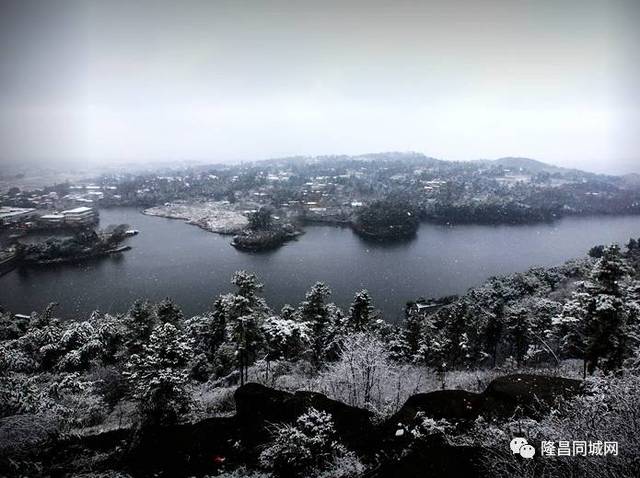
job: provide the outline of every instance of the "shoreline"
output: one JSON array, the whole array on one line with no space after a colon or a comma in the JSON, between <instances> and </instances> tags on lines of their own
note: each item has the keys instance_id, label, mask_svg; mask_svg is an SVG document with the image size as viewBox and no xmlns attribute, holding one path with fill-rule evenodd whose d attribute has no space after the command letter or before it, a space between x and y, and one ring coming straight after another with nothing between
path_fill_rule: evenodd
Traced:
<instances>
[{"instance_id":1,"label":"shoreline","mask_svg":"<svg viewBox=\"0 0 640 478\"><path fill-rule=\"evenodd\" d=\"M197 231L180 229L183 226L176 222L157 221L160 225L165 224L161 230L175 233L169 245L180 241L181 234L186 234L190 237L195 236L201 238L196 242L208 248L212 243L216 251L221 247L221 253L207 254L207 258L202 260L211 265L211 270L217 270L215 265L221 261L225 264L239 265L236 269L246 268L271 274L275 271L277 277L280 270L290 267L290 265L283 265L281 269L280 264L286 264L300 254L312 254L316 243L324 241L323 236L327 234L331 244L351 244L357 252L359 258L368 257L362 251L371 247L383 249L383 256L400 257L407 257L403 250L414 248L430 241L429 236L433 233L435 238L458 238L458 231L463 237L467 237L467 231L480 234L484 237L494 237L502 228L486 227L474 228L462 227L459 231L455 228L440 225L436 226L425 224L419 233L418 244L402 244L390 245L374 243L361 245L358 237L340 227L325 228L325 224L310 224L304 228L309 237L297 240L300 242L289 244L292 250L284 250L266 251L262 253L248 253L240 254L234 250L230 253L225 251L232 250L229 246L230 238L211 236L214 240L207 239L208 236ZM386 296L384 290L376 292L378 296L384 297L384 302L377 305L385 312L385 317L394 323L401 318L402 308L406 300L410 300L420 297L438 297L451 294L462 294L469 287L476 286L480 282L474 282L459 289L448 288L441 290L438 286L436 291L432 291L432 278L424 279L425 274L411 272L412 282L421 283L421 287L409 287L416 292L407 295L394 291L389 291ZM130 241L134 248L134 255L126 256L115 256L110 259L100 259L90 260L86 263L89 269L96 267L111 270L112 264L123 263L119 266L127 272L131 270L138 274L138 264L142 264L140 257L146 257L143 248L147 249L146 244ZM25 268L25 273L30 272L32 277L21 278L20 281L24 281L28 284L35 283L34 287L39 287L41 271L55 270L59 269L64 271L56 278L52 274L47 280L66 282L67 273L72 277L86 277L77 273L73 269L85 269L84 265L79 266L49 267L45 266L29 268ZM611 224L614 230L620 230L624 233L614 240L622 245L632 236L637 238L640 234L640 227L637 215L628 215L627 219L610 217L604 224ZM141 230L140 237L153 238L154 222L149 216L148 220L153 222L147 223L145 218L141 218L142 223L136 223L135 216L140 214L141 210L134 208L126 208L129 212L125 217L113 210L114 217L104 216L108 223L126 222L136 226ZM566 226L560 226L560 234L566 230L587 231L601 228L602 224L582 218L567 218L561 222ZM193 307L189 304L195 301L205 302L209 299L201 299L199 291L195 293L195 299L191 296L192 292L185 293L177 288L173 289L171 284L167 282L166 287L171 290L172 297L188 310ZM335 288L340 282L340 270L340 262L332 265L324 265L324 261L318 261L320 271L324 271L327 283ZM279 284L276 290L265 291L269 298L280 306L285 302L301 295L305 291L293 292L290 296L284 295L287 285ZM0 278L0 289L3 285L3 281L7 281L8 286L18 291L28 290L18 284L19 271L14 271ZM553 240L559 236L554 232L554 227L545 225L534 229L533 231L543 231L539 234L540 240L534 242L547 243L544 239ZM226 281L219 285L217 280L209 277L196 270L195 289L201 281L211 280L216 291L227 291ZM575 250L567 256L563 253L558 255L562 257L550 264L555 266L568 259L582 257L588 250L584 248L568 248ZM307 284L312 284L313 279L306 279L309 275L301 267L293 267L293 269L286 269L295 271L297 280L303 280ZM519 238L528 235L529 227L518 226L506 228L515 233ZM31 304L24 305L25 300L18 300L6 298L8 302L17 303L16 310L30 310ZM371 278L372 283L365 282L370 278L364 277L363 286L375 292L377 287L378 279ZM352 298L352 294L345 294L345 297L335 298L337 304L347 306ZM606 236L609 234L595 234L589 243L597 244L608 242L608 239L597 239L598 235ZM151 246L161 254L164 249L163 242L152 241ZM109 299L99 303L102 310L111 309L113 300ZM526 263L517 271L524 271L541 263L540 262L530 263ZM505 274L504 270L491 269L490 275L498 275ZM123 311L131 305L128 303L119 310L117 305L112 310ZM69 304L67 308L71 311L77 306L75 302ZM98 277L95 273L89 272L88 278ZM141 295L146 293L144 287L140 285ZM391 278L397 275L395 271L391 271ZM261 264L265 264L263 269L257 269ZM359 281L362 274L354 276ZM134 279L138 281L144 284L144 279ZM131 286L135 289L139 286L135 283ZM196 314L197 306L191 313ZM369 260L379 260L372 256ZM358 264L364 259L356 259ZM152 290L160 290L154 285ZM120 299L116 299L115 304L119 304ZM92 285L87 283L87 287L95 287ZM189 277L186 282L193 280ZM258 262L253 262L253 257ZM623 225L618 228L617 224ZM440 234L451 234L444 236ZM466 280L461 278L465 284ZM115 278L114 282L120 280ZM522 234L517 231L524 231ZM341 237L342 241L337 242ZM160 268L163 274L164 269ZM145 265L143 270L147 270ZM627 228L630 232L626 233Z\"/></svg>"},{"instance_id":2,"label":"shoreline","mask_svg":"<svg viewBox=\"0 0 640 478\"><path fill-rule=\"evenodd\" d=\"M232 209L222 207L222 203L211 202L207 203L181 204L175 204L145 208L140 211L144 215L169 219L181 220L188 224L196 226L208 232L224 235L233 235L241 233L248 223L248 218L241 213Z\"/></svg>"},{"instance_id":3,"label":"shoreline","mask_svg":"<svg viewBox=\"0 0 640 478\"><path fill-rule=\"evenodd\" d=\"M124 252L132 249L132 246L127 245L91 254L68 258L61 258L46 260L42 260L30 262L28 261L19 263L18 266L36 266L34 267L42 266L64 264L71 264L85 261L93 259L97 259Z\"/></svg>"},{"instance_id":4,"label":"shoreline","mask_svg":"<svg viewBox=\"0 0 640 478\"><path fill-rule=\"evenodd\" d=\"M442 226L446 227L467 226L502 227L521 227L543 225L553 225L564 220L606 217L638 217L640 214L631 212L611 214L565 214L541 220L529 221L467 221L463 220L451 221L444 218L429 217L420 220L415 233L398 238L398 242L402 242L415 236L422 225ZM153 209L160 209L166 206L154 206L147 208L141 209L140 213L153 217L161 217L166 219L181 220L187 224L196 226L205 231L226 236L231 236L242 234L246 227L231 223L226 223L214 228L205 222L206 218L194 218L184 214L174 213L167 211L154 211ZM349 228L362 238L382 242L394 242L396 238L383 236L363 230L357 226L356 222L352 220L343 220L299 217L302 227L327 226L342 228ZM301 229L299 235L303 234L305 230ZM239 214L235 211L226 211Z\"/></svg>"},{"instance_id":5,"label":"shoreline","mask_svg":"<svg viewBox=\"0 0 640 478\"><path fill-rule=\"evenodd\" d=\"M169 215L158 213L150 213L146 209L138 211L142 214L150 217L154 217L172 220L180 221L188 225L195 226L207 232L216 234L225 235L227 236L236 234L236 232L227 232L214 230L203 224L194 221L187 218Z\"/></svg>"}]
</instances>

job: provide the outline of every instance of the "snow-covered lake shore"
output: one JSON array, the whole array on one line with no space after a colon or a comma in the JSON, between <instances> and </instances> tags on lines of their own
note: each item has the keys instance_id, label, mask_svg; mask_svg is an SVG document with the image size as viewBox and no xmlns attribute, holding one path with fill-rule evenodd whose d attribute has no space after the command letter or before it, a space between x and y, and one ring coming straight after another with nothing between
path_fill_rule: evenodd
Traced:
<instances>
[{"instance_id":1,"label":"snow-covered lake shore","mask_svg":"<svg viewBox=\"0 0 640 478\"><path fill-rule=\"evenodd\" d=\"M196 225L208 231L221 234L237 234L243 230L248 224L248 218L239 208L224 201L210 201L206 202L186 203L168 203L162 206L158 206L146 209L142 212L147 215L176 219L180 219L192 224Z\"/></svg>"}]
</instances>

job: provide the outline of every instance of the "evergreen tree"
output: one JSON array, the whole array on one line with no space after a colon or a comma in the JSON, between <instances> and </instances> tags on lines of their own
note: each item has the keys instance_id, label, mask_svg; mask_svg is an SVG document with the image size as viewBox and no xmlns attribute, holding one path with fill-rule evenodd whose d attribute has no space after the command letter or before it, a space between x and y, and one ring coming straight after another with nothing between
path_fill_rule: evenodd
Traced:
<instances>
[{"instance_id":1,"label":"evergreen tree","mask_svg":"<svg viewBox=\"0 0 640 478\"><path fill-rule=\"evenodd\" d=\"M214 313L209 313L202 316L195 316L185 322L185 330L193 345L193 353L196 358L192 370L192 375L197 379L201 381L208 380L213 370L217 351L224 340L224 332L220 333Z\"/></svg>"},{"instance_id":2,"label":"evergreen tree","mask_svg":"<svg viewBox=\"0 0 640 478\"><path fill-rule=\"evenodd\" d=\"M172 299L166 298L156 305L156 317L160 323L170 323L178 327L180 327L184 318L182 312Z\"/></svg>"},{"instance_id":3,"label":"evergreen tree","mask_svg":"<svg viewBox=\"0 0 640 478\"><path fill-rule=\"evenodd\" d=\"M614 244L605 248L601 257L596 263L591 273L590 277L599 288L600 291L604 293L618 296L620 292L620 281L628 272L627 266L624 262L618 245Z\"/></svg>"},{"instance_id":4,"label":"evergreen tree","mask_svg":"<svg viewBox=\"0 0 640 478\"><path fill-rule=\"evenodd\" d=\"M446 361L446 353L451 345L451 340L446 336L446 332L439 331L437 327L433 316L425 316L420 318L419 325L419 332L417 336L417 345L410 344L409 350L412 352L411 359L416 363L439 367L442 363ZM414 346L416 348L415 352L412 351Z\"/></svg>"},{"instance_id":5,"label":"evergreen tree","mask_svg":"<svg viewBox=\"0 0 640 478\"><path fill-rule=\"evenodd\" d=\"M229 323L230 326L229 337L235 346L236 355L238 362L238 367L242 385L248 381L248 368L255 360L263 338L262 333L260 316L254 312L249 314L235 317Z\"/></svg>"},{"instance_id":6,"label":"evergreen tree","mask_svg":"<svg viewBox=\"0 0 640 478\"><path fill-rule=\"evenodd\" d=\"M526 310L521 308L510 312L507 316L506 330L506 336L511 340L512 351L515 356L516 362L518 366L521 366L523 362L531 340L530 333L531 326L528 314Z\"/></svg>"},{"instance_id":7,"label":"evergreen tree","mask_svg":"<svg viewBox=\"0 0 640 478\"><path fill-rule=\"evenodd\" d=\"M607 372L619 370L626 359L633 355L633 313L627 304L633 302L632 298L624 298L625 290L622 286L622 279L628 274L628 268L617 245L604 248L602 256L593 267L589 274L592 281L580 283L578 288L564 306L562 314L554 319L556 330L561 339L561 349L566 356L583 358L584 364L584 373L593 373L598 367Z\"/></svg>"},{"instance_id":8,"label":"evergreen tree","mask_svg":"<svg viewBox=\"0 0 640 478\"><path fill-rule=\"evenodd\" d=\"M249 228L256 231L261 231L268 230L271 228L273 221L271 212L269 208L263 206L257 211L249 214Z\"/></svg>"},{"instance_id":9,"label":"evergreen tree","mask_svg":"<svg viewBox=\"0 0 640 478\"><path fill-rule=\"evenodd\" d=\"M311 350L312 354L312 359L317 365L324 358L329 341L328 333L330 324L329 315L329 310L326 301L331 293L330 289L322 282L317 282L307 293L300 307L300 315L304 321L310 324L312 340Z\"/></svg>"},{"instance_id":10,"label":"evergreen tree","mask_svg":"<svg viewBox=\"0 0 640 478\"><path fill-rule=\"evenodd\" d=\"M407 352L409 358L413 357L417 355L422 333L421 327L423 316L414 308L409 305L405 310L405 336Z\"/></svg>"},{"instance_id":11,"label":"evergreen tree","mask_svg":"<svg viewBox=\"0 0 640 478\"><path fill-rule=\"evenodd\" d=\"M226 333L227 327L227 313L223 304L223 300L219 297L214 303L211 315L210 330L211 335L210 340L210 354L214 354L217 348L221 346L226 341L227 337Z\"/></svg>"},{"instance_id":12,"label":"evergreen tree","mask_svg":"<svg viewBox=\"0 0 640 478\"><path fill-rule=\"evenodd\" d=\"M142 350L142 346L149 338L156 324L156 318L154 314L150 303L139 299L135 301L131 308L128 312L124 320L124 324L127 330L125 340L125 345L130 353L138 353Z\"/></svg>"},{"instance_id":13,"label":"evergreen tree","mask_svg":"<svg viewBox=\"0 0 640 478\"><path fill-rule=\"evenodd\" d=\"M289 360L298 360L303 356L308 347L310 341L308 328L305 323L280 317L270 317L264 323L262 327L267 351L267 361L280 359Z\"/></svg>"},{"instance_id":14,"label":"evergreen tree","mask_svg":"<svg viewBox=\"0 0 640 478\"><path fill-rule=\"evenodd\" d=\"M491 357L491 361L492 367L495 367L497 362L498 348L503 336L504 328L504 301L499 301L496 305L492 313L488 314L484 332L484 344L485 348Z\"/></svg>"},{"instance_id":15,"label":"evergreen tree","mask_svg":"<svg viewBox=\"0 0 640 478\"><path fill-rule=\"evenodd\" d=\"M103 316L98 317L94 325L96 332L96 336L101 344L101 358L104 363L113 365L119 356L121 349L126 337L126 330L121 316L114 317L108 314Z\"/></svg>"},{"instance_id":16,"label":"evergreen tree","mask_svg":"<svg viewBox=\"0 0 640 478\"><path fill-rule=\"evenodd\" d=\"M559 338L559 346L560 350L565 357L575 358L579 358L583 360L583 374L586 378L587 368L587 331L592 318L593 301L591 296L586 290L583 284L574 292L569 300L564 305L561 314L554 318L552 322L555 336Z\"/></svg>"},{"instance_id":17,"label":"evergreen tree","mask_svg":"<svg viewBox=\"0 0 640 478\"><path fill-rule=\"evenodd\" d=\"M605 247L604 245L595 245L597 246L593 246L589 251L588 254L590 257L598 259L602 257Z\"/></svg>"},{"instance_id":18,"label":"evergreen tree","mask_svg":"<svg viewBox=\"0 0 640 478\"><path fill-rule=\"evenodd\" d=\"M232 284L238 287L238 295L242 296L249 300L255 297L263 289L263 285L258 280L256 275L243 270L235 272L231 280Z\"/></svg>"},{"instance_id":19,"label":"evergreen tree","mask_svg":"<svg viewBox=\"0 0 640 478\"><path fill-rule=\"evenodd\" d=\"M467 348L467 337L463 335L469 331L469 322L467 313L468 305L464 302L460 302L447 307L444 311L443 327L438 330L440 338L439 345L443 350L442 352L449 367L456 367L468 358L469 354ZM428 324L430 328L435 328L435 316L433 324Z\"/></svg>"},{"instance_id":20,"label":"evergreen tree","mask_svg":"<svg viewBox=\"0 0 640 478\"><path fill-rule=\"evenodd\" d=\"M595 286L589 289L591 300L586 331L585 356L589 373L593 373L598 366L607 371L613 371L620 368L628 353L627 346L627 321L628 315L621 297L622 293L621 282L629 271L618 246L614 244L605 248L602 257L597 261L590 274Z\"/></svg>"},{"instance_id":21,"label":"evergreen tree","mask_svg":"<svg viewBox=\"0 0 640 478\"><path fill-rule=\"evenodd\" d=\"M620 369L627 355L627 313L623 303L620 298L607 294L598 294L594 300L594 308L592 317L588 324L585 354L587 361L588 370L591 374L599 367L606 372L612 372Z\"/></svg>"},{"instance_id":22,"label":"evergreen tree","mask_svg":"<svg viewBox=\"0 0 640 478\"><path fill-rule=\"evenodd\" d=\"M134 398L138 401L142 420L143 425L161 425L175 423L181 414L185 412L188 407L188 396L186 389L188 378L187 366L192 357L191 345L184 333L170 323L159 324L153 331L148 343L144 345L141 353L132 355L127 365L127 370L125 374L132 386Z\"/></svg>"},{"instance_id":23,"label":"evergreen tree","mask_svg":"<svg viewBox=\"0 0 640 478\"><path fill-rule=\"evenodd\" d=\"M257 294L264 288L255 275L244 271L237 271L233 277L231 282L239 288L236 295L231 294L224 296L220 308L219 323L224 322L226 327L226 336L233 344L236 361L242 384L248 379L248 368L254 362L263 343L262 325L267 316L269 309L264 300Z\"/></svg>"},{"instance_id":24,"label":"evergreen tree","mask_svg":"<svg viewBox=\"0 0 640 478\"><path fill-rule=\"evenodd\" d=\"M288 320L293 320L300 321L301 319L300 315L298 314L296 310L293 306L289 304L285 304L281 309L280 313L280 317L283 319Z\"/></svg>"},{"instance_id":25,"label":"evergreen tree","mask_svg":"<svg viewBox=\"0 0 640 478\"><path fill-rule=\"evenodd\" d=\"M349 311L348 322L349 328L356 331L363 331L369 328L372 322L374 309L372 305L372 300L367 290L362 290L356 293L352 304Z\"/></svg>"},{"instance_id":26,"label":"evergreen tree","mask_svg":"<svg viewBox=\"0 0 640 478\"><path fill-rule=\"evenodd\" d=\"M263 284L260 283L256 275L242 270L235 272L231 282L238 288L237 294L248 301L248 306L254 311L267 312L268 308L263 298L259 296L263 289Z\"/></svg>"}]
</instances>

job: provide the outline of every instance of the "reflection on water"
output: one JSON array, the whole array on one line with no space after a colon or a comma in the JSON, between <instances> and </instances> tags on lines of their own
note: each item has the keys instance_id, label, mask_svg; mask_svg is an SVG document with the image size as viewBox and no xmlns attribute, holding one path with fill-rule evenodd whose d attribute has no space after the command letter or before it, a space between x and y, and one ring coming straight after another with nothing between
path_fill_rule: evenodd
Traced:
<instances>
[{"instance_id":1,"label":"reflection on water","mask_svg":"<svg viewBox=\"0 0 640 478\"><path fill-rule=\"evenodd\" d=\"M334 291L332 300L346 307L357 290L367 287L388 320L397 320L405 302L421 296L430 297L461 293L491 276L526 270L530 267L556 265L567 259L583 255L592 246L600 243L625 242L631 237L640 237L640 217L606 217L565 219L556 223L525 226L443 226L423 224L414 240L395 244L382 244L363 241L348 228L321 226L307 227L305 235L277 250L258 254L243 253L230 246L230 237L209 233L181 221L145 216L131 208L101 210L101 228L111 224L126 223L142 232L127 241L134 249L121 255L83 263L14 271L0 278L0 303L18 314L43 309L49 301L60 302L60 312L66 315L85 314L96 308L106 312L124 311L136 298L145 297L156 301L166 296L173 297L189 315L206 310L217 294L233 290L229 282L234 270L244 269L258 273L265 286L264 294L274 307L301 301L306 290L316 281L325 281Z\"/></svg>"}]
</instances>

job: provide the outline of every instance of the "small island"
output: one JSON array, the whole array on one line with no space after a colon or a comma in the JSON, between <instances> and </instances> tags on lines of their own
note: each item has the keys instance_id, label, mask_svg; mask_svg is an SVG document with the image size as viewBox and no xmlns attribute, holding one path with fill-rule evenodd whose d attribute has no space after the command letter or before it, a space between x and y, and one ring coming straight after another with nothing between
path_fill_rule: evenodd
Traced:
<instances>
[{"instance_id":1,"label":"small island","mask_svg":"<svg viewBox=\"0 0 640 478\"><path fill-rule=\"evenodd\" d=\"M14 245L15 254L18 264L25 265L41 265L67 263L71 263L104 256L129 250L130 246L120 245L128 236L138 233L128 229L127 225L119 225L100 232L90 229L84 229L77 232L71 237L61 238L50 238L42 242L28 244L18 243Z\"/></svg>"},{"instance_id":2,"label":"small island","mask_svg":"<svg viewBox=\"0 0 640 478\"><path fill-rule=\"evenodd\" d=\"M242 232L234 236L231 245L240 250L247 251L260 251L273 249L278 247L286 242L299 236L302 232L292 224L279 222L279 218L274 218L269 208L262 207L255 212L249 214L249 224Z\"/></svg>"},{"instance_id":3,"label":"small island","mask_svg":"<svg viewBox=\"0 0 640 478\"><path fill-rule=\"evenodd\" d=\"M378 241L387 241L404 240L414 237L420 224L418 213L409 203L401 201L397 199L386 199L373 202L369 205L361 209L352 223L353 230L362 237Z\"/></svg>"}]
</instances>

